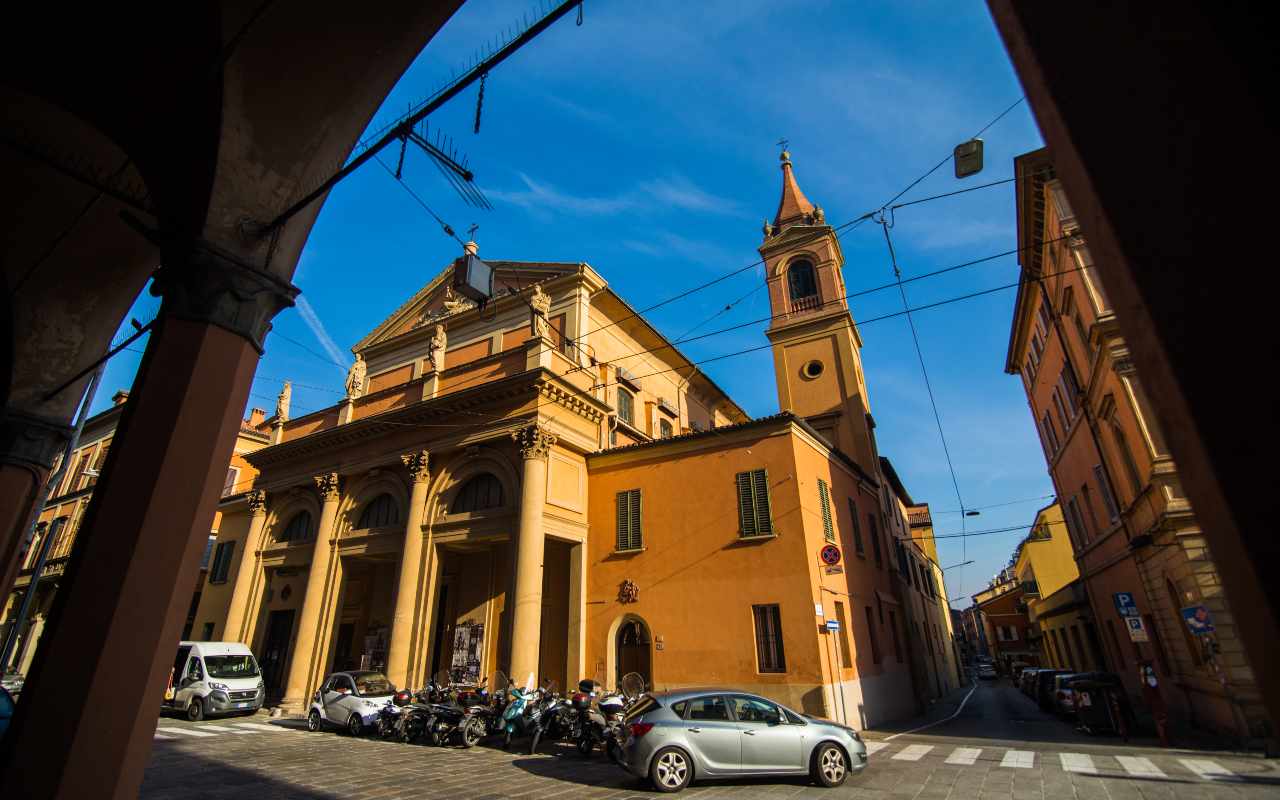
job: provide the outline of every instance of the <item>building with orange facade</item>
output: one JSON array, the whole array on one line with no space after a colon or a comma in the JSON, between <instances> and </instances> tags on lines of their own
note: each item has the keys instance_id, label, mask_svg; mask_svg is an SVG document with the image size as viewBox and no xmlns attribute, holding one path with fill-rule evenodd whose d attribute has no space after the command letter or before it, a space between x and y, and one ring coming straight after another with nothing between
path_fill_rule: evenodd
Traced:
<instances>
[{"instance_id":1,"label":"building with orange facade","mask_svg":"<svg viewBox=\"0 0 1280 800\"><path fill-rule=\"evenodd\" d=\"M895 521L875 441L858 334L846 303L839 242L821 209L804 198L784 152L782 197L761 245L773 317L767 332L772 347L781 413L754 420L609 286L589 264L492 260L494 297L481 308L452 291L460 261L448 266L358 343L344 401L309 415L264 422L274 442L245 456L258 474L252 486L224 498L217 545L233 553L225 585L204 590L195 625L219 639L245 641L259 654L271 697L296 711L330 670L356 666L383 669L395 684L417 686L443 669L464 680L505 672L517 681L595 678L608 685L635 671L659 689L710 683L730 684L861 727L911 715L921 707L910 661L913 647L933 665L922 695L930 698L956 681L938 617L946 595L939 570L924 570L919 548L910 573L901 548L912 541L905 509Z\"/></svg>"},{"instance_id":2,"label":"building with orange facade","mask_svg":"<svg viewBox=\"0 0 1280 800\"><path fill-rule=\"evenodd\" d=\"M1119 327L1117 317L1047 150L1042 149L1016 158L1018 243L1022 270L1005 369L1023 382L1079 570L1083 596L1097 622L1102 662L1121 676L1133 697L1160 718L1166 711L1175 724L1242 736L1271 736L1254 672L1247 661L1203 530L1183 490L1179 473ZM1144 689L1139 680L1139 665L1154 667L1157 686ZM1194 631L1186 618L1200 619Z\"/></svg>"}]
</instances>

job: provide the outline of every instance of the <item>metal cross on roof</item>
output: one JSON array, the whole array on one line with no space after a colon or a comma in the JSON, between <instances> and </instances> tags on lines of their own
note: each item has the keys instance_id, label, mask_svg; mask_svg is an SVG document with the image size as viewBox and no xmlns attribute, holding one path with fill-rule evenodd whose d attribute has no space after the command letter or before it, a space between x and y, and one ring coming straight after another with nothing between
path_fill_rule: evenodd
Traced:
<instances>
[{"instance_id":1,"label":"metal cross on roof","mask_svg":"<svg viewBox=\"0 0 1280 800\"><path fill-rule=\"evenodd\" d=\"M785 138L780 138L777 144L781 149L786 150L789 143L789 140Z\"/></svg>"},{"instance_id":2,"label":"metal cross on roof","mask_svg":"<svg viewBox=\"0 0 1280 800\"><path fill-rule=\"evenodd\" d=\"M468 238L474 240L474 235L478 228L478 224L472 223L467 230Z\"/></svg>"}]
</instances>

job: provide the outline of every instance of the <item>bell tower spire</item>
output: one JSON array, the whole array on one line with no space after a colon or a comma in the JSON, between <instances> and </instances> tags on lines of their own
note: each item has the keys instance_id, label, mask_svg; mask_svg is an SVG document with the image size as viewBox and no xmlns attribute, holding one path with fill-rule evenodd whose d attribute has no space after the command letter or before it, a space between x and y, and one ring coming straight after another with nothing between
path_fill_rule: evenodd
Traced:
<instances>
[{"instance_id":1,"label":"bell tower spire","mask_svg":"<svg viewBox=\"0 0 1280 800\"><path fill-rule=\"evenodd\" d=\"M870 474L877 474L878 464L860 352L862 342L848 307L842 270L844 262L839 240L820 206L811 202L799 187L789 153L785 148L780 155L782 178L781 196L773 221L764 223L764 241L758 249L765 262L772 321L765 334L771 340L780 408L802 416L818 431Z\"/></svg>"}]
</instances>

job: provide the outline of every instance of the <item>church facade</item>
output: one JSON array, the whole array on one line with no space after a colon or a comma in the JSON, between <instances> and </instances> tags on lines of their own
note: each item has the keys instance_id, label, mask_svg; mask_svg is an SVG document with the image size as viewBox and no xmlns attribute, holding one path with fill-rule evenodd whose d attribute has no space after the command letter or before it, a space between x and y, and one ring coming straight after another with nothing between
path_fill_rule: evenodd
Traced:
<instances>
[{"instance_id":1,"label":"church facade","mask_svg":"<svg viewBox=\"0 0 1280 800\"><path fill-rule=\"evenodd\" d=\"M591 676L610 686L632 671L658 689L712 683L738 687L863 728L919 709L910 663L916 641L903 622L903 579L893 565L894 541L860 356L861 340L846 304L839 242L820 209L803 197L784 152L782 201L762 243L773 318L769 327L781 412L754 420L584 263L493 261L494 295L482 308L454 293L452 264L357 343L345 400L315 413L288 419L287 402L260 426L273 443L245 456L258 473L251 487L222 500L219 540L231 564L226 584L204 590L195 626L215 638L248 642L258 655L270 693L287 709L298 710L330 670L382 668L396 685L418 686L441 671L472 680L502 670L518 682L553 679L563 686Z\"/></svg>"}]
</instances>

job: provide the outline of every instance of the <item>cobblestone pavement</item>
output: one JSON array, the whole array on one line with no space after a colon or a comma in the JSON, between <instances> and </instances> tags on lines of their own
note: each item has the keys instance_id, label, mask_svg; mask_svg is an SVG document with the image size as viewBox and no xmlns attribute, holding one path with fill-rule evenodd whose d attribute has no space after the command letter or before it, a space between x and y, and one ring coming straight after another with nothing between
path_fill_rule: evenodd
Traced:
<instances>
[{"instance_id":1,"label":"cobblestone pavement","mask_svg":"<svg viewBox=\"0 0 1280 800\"><path fill-rule=\"evenodd\" d=\"M1272 761L1238 754L1149 749L1101 739L1081 739L1052 717L1039 718L1015 706L1024 719L1008 714L1011 688L980 686L965 714L922 731L890 737L872 732L866 736L872 754L867 770L836 790L825 790L798 779L771 779L695 784L684 795L698 797L918 800L1240 800L1280 796L1280 771ZM602 798L655 797L655 792L598 754L588 761L569 748L551 748L534 756L481 745L470 750L407 745L328 732L308 734L300 721L255 716L194 723L166 717L159 720L152 757L140 795L145 800L209 798L342 798L353 800L381 798ZM972 734L963 723L987 718L986 731L1001 736L1002 727L1029 727L1030 738L1000 739Z\"/></svg>"}]
</instances>

